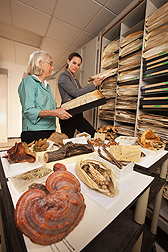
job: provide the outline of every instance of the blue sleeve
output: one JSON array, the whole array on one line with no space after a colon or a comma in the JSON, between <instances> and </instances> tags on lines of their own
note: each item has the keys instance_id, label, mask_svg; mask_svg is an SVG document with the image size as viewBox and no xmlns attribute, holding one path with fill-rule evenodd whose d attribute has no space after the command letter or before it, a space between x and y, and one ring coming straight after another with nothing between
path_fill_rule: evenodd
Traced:
<instances>
[{"instance_id":1,"label":"blue sleeve","mask_svg":"<svg viewBox=\"0 0 168 252\"><path fill-rule=\"evenodd\" d=\"M36 94L37 88L33 79L28 78L24 78L26 79L23 79L19 86L18 91L22 108L22 114L28 118L31 122L31 123L35 124L42 119L38 117L41 110L40 108L37 108L36 103Z\"/></svg>"}]
</instances>

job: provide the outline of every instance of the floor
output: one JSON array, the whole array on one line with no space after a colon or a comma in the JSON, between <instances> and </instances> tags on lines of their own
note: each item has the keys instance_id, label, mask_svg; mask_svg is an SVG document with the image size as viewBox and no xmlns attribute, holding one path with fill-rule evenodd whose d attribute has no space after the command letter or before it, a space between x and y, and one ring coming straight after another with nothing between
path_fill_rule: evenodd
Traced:
<instances>
[{"instance_id":1,"label":"floor","mask_svg":"<svg viewBox=\"0 0 168 252\"><path fill-rule=\"evenodd\" d=\"M166 238L166 242L167 240L166 236L165 239L163 234L162 235L162 230L161 232L159 231L157 235L156 240L158 242L155 242L156 251L154 252L164 252L168 251L168 250L164 250L165 246L166 246L165 244L165 240ZM12 138L7 140L9 141L7 142L0 142L0 151L5 151L9 149L13 146L14 146L15 142L19 142L21 141L20 138ZM0 231L0 244L1 242L1 229ZM1 250L1 243L0 245L0 252L4 252L2 251ZM163 247L162 245L163 243ZM168 249L168 246L167 247Z\"/></svg>"}]
</instances>

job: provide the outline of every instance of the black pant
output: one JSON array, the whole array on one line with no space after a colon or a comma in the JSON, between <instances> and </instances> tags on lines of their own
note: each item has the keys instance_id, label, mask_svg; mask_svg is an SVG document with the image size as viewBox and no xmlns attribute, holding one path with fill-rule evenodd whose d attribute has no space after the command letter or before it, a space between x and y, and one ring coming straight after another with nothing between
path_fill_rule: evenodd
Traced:
<instances>
[{"instance_id":1,"label":"black pant","mask_svg":"<svg viewBox=\"0 0 168 252\"><path fill-rule=\"evenodd\" d=\"M63 120L59 119L60 126L61 128L61 132L66 134L69 138L73 138L75 131L76 128L79 132L86 132L92 136L90 137L94 137L94 135L96 131L88 121L84 118L82 113L80 113L67 120Z\"/></svg>"},{"instance_id":2,"label":"black pant","mask_svg":"<svg viewBox=\"0 0 168 252\"><path fill-rule=\"evenodd\" d=\"M54 130L45 130L41 131L23 131L21 134L21 140L22 142L26 142L28 144L35 140L36 141L38 141L41 137L41 139L48 138L49 138L50 135L54 132L56 131Z\"/></svg>"}]
</instances>

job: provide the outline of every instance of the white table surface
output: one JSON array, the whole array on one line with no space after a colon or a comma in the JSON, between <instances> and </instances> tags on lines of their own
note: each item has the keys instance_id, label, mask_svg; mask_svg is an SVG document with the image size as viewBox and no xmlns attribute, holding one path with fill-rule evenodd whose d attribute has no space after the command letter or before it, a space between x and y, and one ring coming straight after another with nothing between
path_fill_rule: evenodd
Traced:
<instances>
[{"instance_id":1,"label":"white table surface","mask_svg":"<svg viewBox=\"0 0 168 252\"><path fill-rule=\"evenodd\" d=\"M97 203L89 197L83 193L85 201L86 207L85 213L83 218L76 228L62 241L58 243L54 244L50 246L43 246L32 243L28 237L24 236L25 241L28 252L36 252L38 251L43 252L57 251L64 252L75 251L69 246L71 245L66 246L65 243L67 244L66 240L71 244L76 251L80 251L98 234L119 215L133 200L137 198L140 193L151 183L154 178L146 175L144 175L134 171L132 171L127 175L119 180L120 182L129 186L129 190L121 195L119 194L118 198L106 209ZM15 206L17 201L22 194L18 192L9 178L9 181L7 182L14 206ZM67 166L68 170L71 171L72 164Z\"/></svg>"}]
</instances>

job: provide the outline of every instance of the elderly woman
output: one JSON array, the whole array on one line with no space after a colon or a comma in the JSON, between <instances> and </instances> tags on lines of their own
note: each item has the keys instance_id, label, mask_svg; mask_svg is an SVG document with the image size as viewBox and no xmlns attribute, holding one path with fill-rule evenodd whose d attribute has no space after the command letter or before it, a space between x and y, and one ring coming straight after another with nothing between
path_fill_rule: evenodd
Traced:
<instances>
[{"instance_id":1,"label":"elderly woman","mask_svg":"<svg viewBox=\"0 0 168 252\"><path fill-rule=\"evenodd\" d=\"M28 143L32 142L33 140L37 140L47 138L56 130L56 122L55 117L58 117L63 120L71 118L71 116L65 109L61 108L56 108L55 101L50 87L46 80L46 78L50 76L53 70L53 63L52 58L47 52L41 51L37 51L30 55L30 58L28 66L28 75L22 81L19 86L18 91L22 108L22 126L21 141Z\"/></svg>"},{"instance_id":2,"label":"elderly woman","mask_svg":"<svg viewBox=\"0 0 168 252\"><path fill-rule=\"evenodd\" d=\"M82 58L78 53L74 52L68 56L66 70L59 75L58 82L58 86L60 94L62 99L62 103L64 103L77 97L93 91L101 84L104 79L104 77L100 78L96 78L93 82L93 83L83 88L81 86L78 80L75 76L75 75L79 69L82 62ZM80 114L77 114L71 118L69 118L66 122L61 119L61 117L59 120L62 134L63 133L64 133L69 136L69 138L73 137L76 128L79 132L85 132L89 133L93 138L96 131L88 121L83 117L83 113L78 113Z\"/></svg>"}]
</instances>

